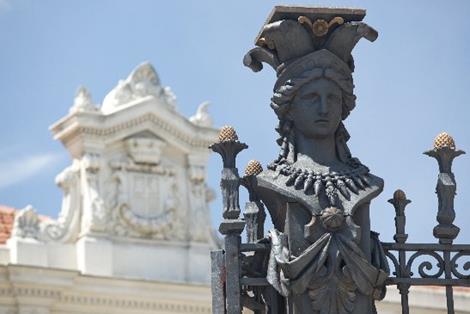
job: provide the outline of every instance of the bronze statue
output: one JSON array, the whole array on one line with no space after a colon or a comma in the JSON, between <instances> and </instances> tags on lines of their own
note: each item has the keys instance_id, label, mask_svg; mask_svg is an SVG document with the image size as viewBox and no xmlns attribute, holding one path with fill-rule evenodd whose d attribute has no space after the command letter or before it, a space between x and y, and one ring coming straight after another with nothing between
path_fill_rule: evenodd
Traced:
<instances>
[{"instance_id":1,"label":"bronze statue","mask_svg":"<svg viewBox=\"0 0 470 314\"><path fill-rule=\"evenodd\" d=\"M452 244L461 229L452 223L455 218L454 201L456 189L455 177L451 169L453 160L464 152L456 149L454 140L446 132L436 136L434 148L424 153L438 160L439 171L436 193L438 197L437 225L432 232L440 243L407 243L405 207L411 202L402 190L397 190L389 201L395 208L395 243L379 242L378 233L370 231L370 203L383 189L383 180L370 173L369 169L350 153L347 143L349 135L343 123L355 106L353 78L354 62L350 52L362 37L374 42L378 35L376 31L363 22L365 10L294 7L275 7L255 41L257 46L246 54L243 64L258 72L265 62L273 67L277 75L271 106L279 119L278 132L279 156L264 170L259 162L250 160L241 179L238 174L236 155L248 146L239 141L234 128L222 127L218 141L210 147L222 156L223 165L221 185L225 217L218 230L224 235L224 250L211 251L212 265L212 313L240 314L243 308L249 308L256 314L301 314L305 313L328 314L376 314L375 301L383 299L386 285L395 285L400 293L402 313L409 314L408 294L411 285L434 285L445 286L448 313L454 313L453 286L470 286L470 262L463 262L470 254L470 244ZM238 194L240 184L248 190L249 198L241 219ZM264 232L265 205L275 226L265 238ZM245 243L240 240L243 230L248 235ZM391 262L393 272L389 271L387 260Z\"/></svg>"},{"instance_id":2,"label":"bronze statue","mask_svg":"<svg viewBox=\"0 0 470 314\"><path fill-rule=\"evenodd\" d=\"M375 313L373 301L385 297L385 280L388 276L388 266L376 234L370 231L369 203L383 190L383 180L371 174L366 166L352 156L347 145L349 135L342 122L356 105L352 75L355 66L350 52L361 37L373 41L377 38L377 32L361 21L366 13L361 10L276 7L256 40L257 47L250 51L244 59L246 65L257 71L261 69L261 61L265 61L274 67L278 76L271 101L271 106L279 118L278 128L280 151L278 158L256 177L255 191L270 213L275 229L269 233L271 248L267 273L268 282L285 298L290 313Z\"/></svg>"}]
</instances>

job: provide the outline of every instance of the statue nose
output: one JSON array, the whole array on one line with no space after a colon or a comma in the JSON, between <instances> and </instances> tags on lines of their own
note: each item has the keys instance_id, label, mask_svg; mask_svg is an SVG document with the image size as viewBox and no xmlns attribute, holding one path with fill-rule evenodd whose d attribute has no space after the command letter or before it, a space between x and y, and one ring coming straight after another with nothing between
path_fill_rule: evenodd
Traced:
<instances>
[{"instance_id":1,"label":"statue nose","mask_svg":"<svg viewBox=\"0 0 470 314\"><path fill-rule=\"evenodd\" d=\"M328 115L329 111L327 100L326 98L322 97L321 98L320 104L319 108L318 113L323 116L324 116Z\"/></svg>"}]
</instances>

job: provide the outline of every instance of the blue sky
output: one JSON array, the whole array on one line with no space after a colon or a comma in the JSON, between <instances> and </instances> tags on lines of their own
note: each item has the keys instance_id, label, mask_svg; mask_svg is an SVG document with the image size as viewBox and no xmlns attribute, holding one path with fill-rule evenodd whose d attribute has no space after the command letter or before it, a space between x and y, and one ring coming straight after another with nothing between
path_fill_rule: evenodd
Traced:
<instances>
[{"instance_id":1,"label":"blue sky","mask_svg":"<svg viewBox=\"0 0 470 314\"><path fill-rule=\"evenodd\" d=\"M42 214L56 216L60 208L61 192L54 184L54 178L71 160L60 143L53 140L47 127L66 114L78 86L84 84L91 92L96 103L100 103L108 91L142 61L149 60L156 68L164 85L171 86L177 97L180 112L187 116L193 114L198 104L206 100L212 103L210 110L217 126L228 124L235 126L241 139L251 147L239 157L239 168L243 169L249 159L259 159L264 165L276 157L275 131L276 118L269 105L275 74L270 68L255 74L241 64L243 56L253 45L253 40L276 1L66 1L0 0L0 93L1 97L0 168L0 203L20 208L30 203ZM371 204L372 227L382 234L382 239L390 241L394 232L394 209L386 202L396 188L402 188L413 201L408 208L407 230L411 241L433 241L432 234L437 206L434 190L437 174L437 163L421 153L431 147L433 139L439 132L446 131L453 135L459 148L470 151L470 77L470 43L468 36L470 29L470 1L454 1L449 6L442 1L303 1L305 5L361 7L369 10L365 21L379 31L379 39L375 43L360 42L354 52L356 65L355 78L357 106L345 123L351 135L350 148L375 174L385 178L385 191ZM458 241L470 242L470 160L467 154L455 160L454 172L458 183L458 193L455 206L457 214L456 224L463 228ZM209 184L217 189L221 164L216 155L210 159ZM214 226L220 221L220 197L212 205Z\"/></svg>"}]
</instances>

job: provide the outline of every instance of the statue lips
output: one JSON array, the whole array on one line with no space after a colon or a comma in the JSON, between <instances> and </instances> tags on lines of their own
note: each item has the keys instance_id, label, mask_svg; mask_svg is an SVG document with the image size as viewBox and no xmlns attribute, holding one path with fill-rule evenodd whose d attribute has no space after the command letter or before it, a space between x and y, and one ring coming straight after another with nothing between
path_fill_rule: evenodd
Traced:
<instances>
[{"instance_id":1,"label":"statue lips","mask_svg":"<svg viewBox=\"0 0 470 314\"><path fill-rule=\"evenodd\" d=\"M313 125L314 125L319 129L328 129L331 122L329 119L322 118L314 120Z\"/></svg>"}]
</instances>

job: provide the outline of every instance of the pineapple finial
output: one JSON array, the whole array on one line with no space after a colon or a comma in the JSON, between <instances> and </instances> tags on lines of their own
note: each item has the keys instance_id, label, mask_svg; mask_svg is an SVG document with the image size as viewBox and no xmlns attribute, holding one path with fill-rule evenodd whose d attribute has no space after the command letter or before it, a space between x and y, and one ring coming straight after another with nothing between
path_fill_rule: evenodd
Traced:
<instances>
[{"instance_id":1,"label":"pineapple finial","mask_svg":"<svg viewBox=\"0 0 470 314\"><path fill-rule=\"evenodd\" d=\"M238 136L235 130L232 126L225 126L220 129L220 131L218 137L219 142L233 142L238 141Z\"/></svg>"},{"instance_id":2,"label":"pineapple finial","mask_svg":"<svg viewBox=\"0 0 470 314\"><path fill-rule=\"evenodd\" d=\"M256 160L250 160L247 165L245 169L245 176L255 176L261 173L263 170L262 166L260 162Z\"/></svg>"},{"instance_id":3,"label":"pineapple finial","mask_svg":"<svg viewBox=\"0 0 470 314\"><path fill-rule=\"evenodd\" d=\"M455 150L456 148L454 139L448 133L444 132L438 134L434 140L434 145L433 143L434 149L440 149L444 147L447 147L451 149L451 150Z\"/></svg>"}]
</instances>

